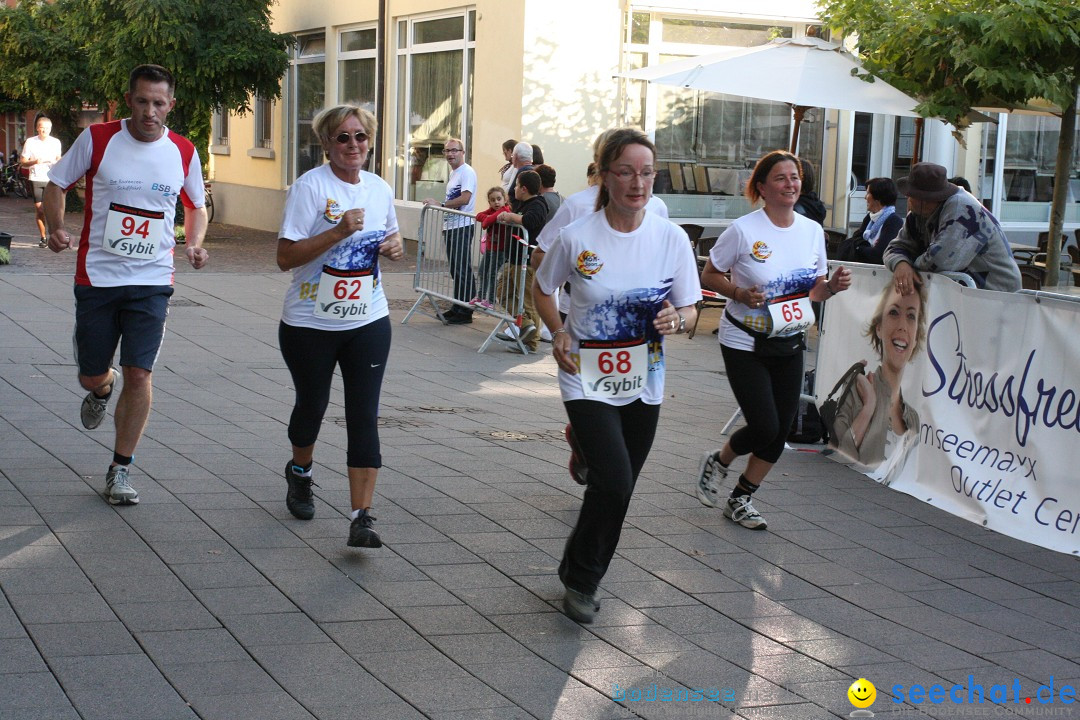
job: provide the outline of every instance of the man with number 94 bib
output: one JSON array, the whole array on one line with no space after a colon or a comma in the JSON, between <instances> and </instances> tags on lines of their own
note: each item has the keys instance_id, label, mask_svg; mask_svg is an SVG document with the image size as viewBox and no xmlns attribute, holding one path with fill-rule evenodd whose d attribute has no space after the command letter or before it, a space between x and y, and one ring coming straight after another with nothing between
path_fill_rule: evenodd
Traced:
<instances>
[{"instance_id":1,"label":"man with number 94 bib","mask_svg":"<svg viewBox=\"0 0 1080 720\"><path fill-rule=\"evenodd\" d=\"M116 406L114 456L106 475L105 497L114 505L138 504L139 496L129 481L129 468L149 415L152 396L151 374L162 344L169 300L173 292L174 215L178 198L185 205L186 258L196 270L206 265L209 256L202 245L207 225L200 159L193 143L166 128L165 119L174 106L174 78L168 70L158 65L139 65L131 71L125 101L132 114L129 118L93 125L82 132L69 151L50 171L44 199L49 248L56 252L78 247L75 281L76 322L74 340L80 383L87 392L79 416L85 429L98 428L107 413L107 406L119 378L112 361L119 345L123 384ZM65 191L86 176L86 205L81 237L76 241L65 231Z\"/></svg>"}]
</instances>

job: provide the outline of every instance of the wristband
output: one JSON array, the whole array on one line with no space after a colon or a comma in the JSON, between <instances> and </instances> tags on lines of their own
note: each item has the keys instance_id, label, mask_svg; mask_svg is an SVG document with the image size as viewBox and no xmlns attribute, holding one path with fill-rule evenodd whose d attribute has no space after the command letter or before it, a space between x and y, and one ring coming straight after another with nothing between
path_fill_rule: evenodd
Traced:
<instances>
[{"instance_id":1,"label":"wristband","mask_svg":"<svg viewBox=\"0 0 1080 720\"><path fill-rule=\"evenodd\" d=\"M567 329L565 327L561 327L558 329L551 332L552 336L553 336L560 333L568 333Z\"/></svg>"},{"instance_id":2,"label":"wristband","mask_svg":"<svg viewBox=\"0 0 1080 720\"><path fill-rule=\"evenodd\" d=\"M826 281L824 284L826 288L830 294L830 296L835 296L837 292L833 290L831 286L830 281Z\"/></svg>"}]
</instances>

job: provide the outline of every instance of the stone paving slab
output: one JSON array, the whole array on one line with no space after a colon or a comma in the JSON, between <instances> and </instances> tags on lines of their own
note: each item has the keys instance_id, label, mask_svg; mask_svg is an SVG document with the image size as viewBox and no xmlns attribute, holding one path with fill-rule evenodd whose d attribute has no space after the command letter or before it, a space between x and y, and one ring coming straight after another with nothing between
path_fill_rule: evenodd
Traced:
<instances>
[{"instance_id":1,"label":"stone paving slab","mask_svg":"<svg viewBox=\"0 0 1080 720\"><path fill-rule=\"evenodd\" d=\"M88 432L78 422L79 391L70 349L72 253L54 255L36 248L30 204L0 198L0 219L14 235L15 264L0 269L0 718L471 718L730 718L778 720L848 717L847 686L862 676L878 685L878 717L1024 717L1030 705L891 703L892 686L1017 683L1027 698L1047 683L1080 685L1080 566L1078 560L998 535L870 481L814 452L787 451L756 501L771 523L767 533L745 531L696 501L691 483L702 452L719 444L718 429L735 409L707 314L695 339L675 338L668 345L668 391L654 448L639 482L617 554L600 592L604 606L593 626L579 626L558 612L561 588L554 571L583 493L567 476L563 412L549 350L525 358L496 348L476 353L492 321L448 328L423 315L393 327L394 341L382 396L380 432L384 455L374 510L386 545L378 550L349 550L340 378L319 438L317 519L298 522L284 508L285 431L293 392L275 340L285 276L273 267L273 234L211 226L211 273L180 268L165 346L155 374L155 405L132 475L143 501L137 507L110 507L100 496L112 435L109 423ZM384 278L395 322L415 300L411 276L387 265ZM619 690L716 691L717 700L635 700L614 691ZM1080 717L1080 709L1057 702L1054 717Z\"/></svg>"}]
</instances>

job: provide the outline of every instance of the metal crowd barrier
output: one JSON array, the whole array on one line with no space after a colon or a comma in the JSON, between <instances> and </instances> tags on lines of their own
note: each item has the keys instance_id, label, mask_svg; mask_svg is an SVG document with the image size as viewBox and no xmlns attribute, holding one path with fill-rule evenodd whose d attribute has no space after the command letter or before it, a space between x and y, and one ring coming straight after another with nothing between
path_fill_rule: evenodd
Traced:
<instances>
[{"instance_id":1,"label":"metal crowd barrier","mask_svg":"<svg viewBox=\"0 0 1080 720\"><path fill-rule=\"evenodd\" d=\"M445 315L437 300L495 318L497 322L477 351L484 352L499 332L506 328L521 329L525 296L531 276L528 272L528 233L521 225L497 223L492 226L489 240L484 242L484 231L471 214L431 205L422 208L419 225L416 272L414 278L414 290L421 294L402 321L403 325L417 312L446 323ZM514 341L523 353L529 353L516 332ZM430 313L420 309L426 303ZM470 304L474 298L483 302Z\"/></svg>"}]
</instances>

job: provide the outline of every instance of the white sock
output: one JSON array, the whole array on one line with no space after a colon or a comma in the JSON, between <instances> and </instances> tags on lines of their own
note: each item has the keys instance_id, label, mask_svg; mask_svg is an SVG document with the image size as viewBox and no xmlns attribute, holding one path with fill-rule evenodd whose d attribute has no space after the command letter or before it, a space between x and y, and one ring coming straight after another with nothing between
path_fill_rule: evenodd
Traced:
<instances>
[{"instance_id":1,"label":"white sock","mask_svg":"<svg viewBox=\"0 0 1080 720\"><path fill-rule=\"evenodd\" d=\"M356 509L351 512L350 519L354 520L361 515L360 514L364 511L361 509Z\"/></svg>"}]
</instances>

